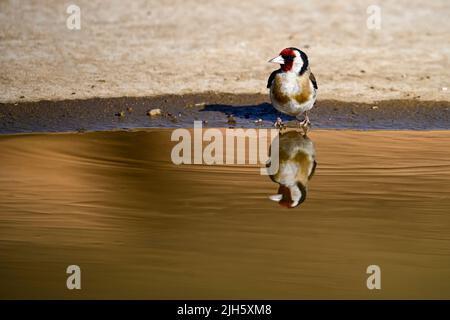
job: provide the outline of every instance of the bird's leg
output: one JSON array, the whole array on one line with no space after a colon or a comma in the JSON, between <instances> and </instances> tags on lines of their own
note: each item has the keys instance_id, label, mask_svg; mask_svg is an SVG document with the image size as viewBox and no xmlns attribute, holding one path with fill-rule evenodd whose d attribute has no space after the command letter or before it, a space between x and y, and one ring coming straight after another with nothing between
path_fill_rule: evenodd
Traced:
<instances>
[{"instance_id":1,"label":"bird's leg","mask_svg":"<svg viewBox=\"0 0 450 320\"><path fill-rule=\"evenodd\" d=\"M274 124L274 126L280 130L284 129L286 126L282 120L281 118L281 114L282 113L278 112L278 116Z\"/></svg>"},{"instance_id":2,"label":"bird's leg","mask_svg":"<svg viewBox=\"0 0 450 320\"><path fill-rule=\"evenodd\" d=\"M306 111L305 113L304 120L298 124L300 125L300 126L303 130L305 135L306 135L311 125L311 123L309 119L308 113Z\"/></svg>"},{"instance_id":3,"label":"bird's leg","mask_svg":"<svg viewBox=\"0 0 450 320\"><path fill-rule=\"evenodd\" d=\"M284 124L281 118L279 117L277 117L277 119L274 124L275 127L279 129L282 129L284 126Z\"/></svg>"},{"instance_id":4,"label":"bird's leg","mask_svg":"<svg viewBox=\"0 0 450 320\"><path fill-rule=\"evenodd\" d=\"M310 126L311 123L309 119L308 112L307 110L305 113L305 120L307 125Z\"/></svg>"}]
</instances>

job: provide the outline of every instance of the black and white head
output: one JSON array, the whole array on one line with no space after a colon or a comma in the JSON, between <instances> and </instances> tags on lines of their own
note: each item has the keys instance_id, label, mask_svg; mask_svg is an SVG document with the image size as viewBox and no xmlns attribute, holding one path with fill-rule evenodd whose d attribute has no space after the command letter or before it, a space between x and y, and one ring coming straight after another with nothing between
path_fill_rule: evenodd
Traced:
<instances>
[{"instance_id":1,"label":"black and white head","mask_svg":"<svg viewBox=\"0 0 450 320\"><path fill-rule=\"evenodd\" d=\"M301 75L308 69L309 63L306 53L297 48L291 47L290 48L286 48L282 50L278 56L268 61L271 62L280 64L280 68L285 72L294 72Z\"/></svg>"}]
</instances>

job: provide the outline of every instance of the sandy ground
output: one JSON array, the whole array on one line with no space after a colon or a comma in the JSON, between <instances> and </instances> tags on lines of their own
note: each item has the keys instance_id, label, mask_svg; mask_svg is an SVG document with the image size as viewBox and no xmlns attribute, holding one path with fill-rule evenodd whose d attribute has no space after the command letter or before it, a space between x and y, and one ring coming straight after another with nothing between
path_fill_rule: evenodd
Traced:
<instances>
[{"instance_id":1,"label":"sandy ground","mask_svg":"<svg viewBox=\"0 0 450 320\"><path fill-rule=\"evenodd\" d=\"M226 0L204 1L185 0L153 1L110 1L78 0L74 2L81 7L81 31L69 31L66 26L66 1L49 0L11 1L1 0L0 8L0 102L30 101L50 99L133 96L148 96L167 93L174 94L209 91L240 93L265 93L266 79L274 66L265 63L287 45L301 47L309 54L312 68L319 83L319 99L335 99L348 101L371 102L375 100L415 98L439 101L450 101L449 92L441 89L449 86L449 56L448 35L450 31L450 4L448 0L422 1L377 1L381 8L381 30L370 30L366 27L367 9L373 0L311 1L256 1Z\"/></svg>"},{"instance_id":2,"label":"sandy ground","mask_svg":"<svg viewBox=\"0 0 450 320\"><path fill-rule=\"evenodd\" d=\"M448 195L450 184L450 131L363 132L318 130L311 133L310 138L316 146L318 166L310 182L306 202L289 211L267 198L278 190L278 185L259 173L259 167L252 165L174 165L169 158L175 142L170 141L171 129L160 129L138 132L97 132L81 134L0 135L0 298L111 298L222 299L381 298L450 299L450 241L450 199ZM82 291L67 291L65 269L73 263L82 268ZM366 288L366 267L373 264L380 265L382 272L382 290L374 292Z\"/></svg>"}]
</instances>

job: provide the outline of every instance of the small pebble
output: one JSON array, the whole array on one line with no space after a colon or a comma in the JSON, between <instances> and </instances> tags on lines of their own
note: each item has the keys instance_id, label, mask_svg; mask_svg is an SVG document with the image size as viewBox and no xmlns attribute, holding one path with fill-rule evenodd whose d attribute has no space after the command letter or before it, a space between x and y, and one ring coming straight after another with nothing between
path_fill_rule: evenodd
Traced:
<instances>
[{"instance_id":1,"label":"small pebble","mask_svg":"<svg viewBox=\"0 0 450 320\"><path fill-rule=\"evenodd\" d=\"M447 91L449 89L446 87L442 87L442 91Z\"/></svg>"},{"instance_id":2,"label":"small pebble","mask_svg":"<svg viewBox=\"0 0 450 320\"><path fill-rule=\"evenodd\" d=\"M167 113L167 116L171 122L178 122L178 121L176 117L177 116L172 115L171 113Z\"/></svg>"},{"instance_id":3,"label":"small pebble","mask_svg":"<svg viewBox=\"0 0 450 320\"><path fill-rule=\"evenodd\" d=\"M194 103L196 104L190 103L185 106L185 108L201 107L207 106L206 105L206 103L204 102L200 102L202 103Z\"/></svg>"},{"instance_id":4,"label":"small pebble","mask_svg":"<svg viewBox=\"0 0 450 320\"><path fill-rule=\"evenodd\" d=\"M121 111L115 114L115 115L119 117L124 117L125 116L125 112L123 111Z\"/></svg>"},{"instance_id":5,"label":"small pebble","mask_svg":"<svg viewBox=\"0 0 450 320\"><path fill-rule=\"evenodd\" d=\"M375 110L379 108L378 106L372 106L371 109Z\"/></svg>"},{"instance_id":6,"label":"small pebble","mask_svg":"<svg viewBox=\"0 0 450 320\"><path fill-rule=\"evenodd\" d=\"M149 116L160 116L161 114L161 109L157 108L158 109L153 109L148 111L147 114Z\"/></svg>"},{"instance_id":7,"label":"small pebble","mask_svg":"<svg viewBox=\"0 0 450 320\"><path fill-rule=\"evenodd\" d=\"M133 110L133 108L131 107L127 107L127 110L130 114Z\"/></svg>"},{"instance_id":8,"label":"small pebble","mask_svg":"<svg viewBox=\"0 0 450 320\"><path fill-rule=\"evenodd\" d=\"M236 124L236 120L233 115L228 115L228 118L227 123L230 124Z\"/></svg>"}]
</instances>

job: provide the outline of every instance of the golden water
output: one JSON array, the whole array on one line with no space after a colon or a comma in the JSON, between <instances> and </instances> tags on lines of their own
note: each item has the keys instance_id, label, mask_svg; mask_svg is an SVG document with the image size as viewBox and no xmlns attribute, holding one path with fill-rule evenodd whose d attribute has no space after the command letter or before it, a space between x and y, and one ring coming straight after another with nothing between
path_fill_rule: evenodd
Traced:
<instances>
[{"instance_id":1,"label":"golden water","mask_svg":"<svg viewBox=\"0 0 450 320\"><path fill-rule=\"evenodd\" d=\"M310 137L316 145L318 166L310 185L307 200L298 208L286 209L269 200L268 196L276 192L278 186L266 176L260 176L258 166L235 166L173 165L170 160L170 130L149 130L134 132L103 132L80 134L47 134L0 136L0 298L358 298L450 298L450 132L381 132L313 131ZM82 291L69 291L66 287L66 267L73 264L80 265L82 272ZM380 265L382 274L382 290L369 291L366 286L366 267L373 264Z\"/></svg>"}]
</instances>

